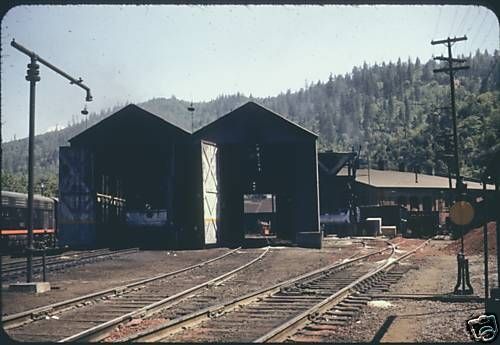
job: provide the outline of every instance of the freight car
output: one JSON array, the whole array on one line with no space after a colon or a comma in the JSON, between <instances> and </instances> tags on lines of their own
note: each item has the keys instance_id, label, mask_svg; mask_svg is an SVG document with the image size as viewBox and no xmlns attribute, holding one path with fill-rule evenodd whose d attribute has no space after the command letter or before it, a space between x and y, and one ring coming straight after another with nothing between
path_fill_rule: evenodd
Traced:
<instances>
[{"instance_id":1,"label":"freight car","mask_svg":"<svg viewBox=\"0 0 500 345\"><path fill-rule=\"evenodd\" d=\"M27 219L28 213L27 204L28 196L25 194L7 191L1 191L0 244L0 250L2 254L20 251L27 246ZM38 195L34 195L33 201L34 215L33 224L34 246L54 247L56 243L57 225L57 199Z\"/></svg>"}]
</instances>

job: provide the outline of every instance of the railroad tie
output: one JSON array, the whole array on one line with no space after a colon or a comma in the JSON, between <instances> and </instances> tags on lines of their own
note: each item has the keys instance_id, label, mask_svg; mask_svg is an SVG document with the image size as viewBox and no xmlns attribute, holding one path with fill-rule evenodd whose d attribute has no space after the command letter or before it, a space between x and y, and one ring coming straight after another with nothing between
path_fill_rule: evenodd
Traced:
<instances>
[{"instance_id":1,"label":"railroad tie","mask_svg":"<svg viewBox=\"0 0 500 345\"><path fill-rule=\"evenodd\" d=\"M324 336L320 335L302 335L298 333L294 335L291 338L286 340L285 342L322 342L324 338Z\"/></svg>"},{"instance_id":2,"label":"railroad tie","mask_svg":"<svg viewBox=\"0 0 500 345\"><path fill-rule=\"evenodd\" d=\"M355 305L363 306L367 304L369 302L365 300L357 300L347 297L349 298L344 299L343 303L344 302L348 304L348 305L352 305L357 306Z\"/></svg>"},{"instance_id":3,"label":"railroad tie","mask_svg":"<svg viewBox=\"0 0 500 345\"><path fill-rule=\"evenodd\" d=\"M370 301L372 298L368 296L363 296L358 294L354 294L347 297L350 299L355 300L366 301Z\"/></svg>"},{"instance_id":4,"label":"railroad tie","mask_svg":"<svg viewBox=\"0 0 500 345\"><path fill-rule=\"evenodd\" d=\"M335 324L335 322L339 321L343 321L343 322L351 320L354 315L334 315L330 314L328 315L324 315L319 319L315 320L314 322L318 324Z\"/></svg>"},{"instance_id":5,"label":"railroad tie","mask_svg":"<svg viewBox=\"0 0 500 345\"><path fill-rule=\"evenodd\" d=\"M339 317L343 316L348 317L352 317L356 315L358 313L355 311L349 311L341 310L333 309L335 310L330 310L326 312L323 314L326 318L333 317Z\"/></svg>"},{"instance_id":6,"label":"railroad tie","mask_svg":"<svg viewBox=\"0 0 500 345\"><path fill-rule=\"evenodd\" d=\"M327 323L323 324L323 323L320 324L315 322L311 324L306 325L303 330L310 331L331 331L337 329L338 324L339 325L345 325L346 323L347 322L337 321L338 322Z\"/></svg>"},{"instance_id":7,"label":"railroad tie","mask_svg":"<svg viewBox=\"0 0 500 345\"><path fill-rule=\"evenodd\" d=\"M358 311L362 308L358 306L348 306L350 305L340 303L339 305L334 308L335 310L346 311Z\"/></svg>"}]
</instances>

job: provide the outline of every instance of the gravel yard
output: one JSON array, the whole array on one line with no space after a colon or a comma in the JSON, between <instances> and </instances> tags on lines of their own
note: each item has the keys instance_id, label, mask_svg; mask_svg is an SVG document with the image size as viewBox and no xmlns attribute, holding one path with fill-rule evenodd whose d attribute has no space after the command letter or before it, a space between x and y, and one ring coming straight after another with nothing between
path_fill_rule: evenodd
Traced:
<instances>
[{"instance_id":1,"label":"gravel yard","mask_svg":"<svg viewBox=\"0 0 500 345\"><path fill-rule=\"evenodd\" d=\"M378 298L360 311L357 319L347 327L340 328L326 340L333 342L473 342L466 329L466 321L484 313L484 304L480 302L442 302L438 301L384 298ZM447 294L453 292L457 277L457 267L456 254L444 249L454 245L453 241L431 241L431 243L413 257L403 262L418 268L410 270L398 283L391 286L387 294ZM471 281L475 294L484 298L484 266L482 253L470 256L466 252L469 262ZM490 279L490 287L496 280L496 257L490 255L489 265Z\"/></svg>"},{"instance_id":2,"label":"gravel yard","mask_svg":"<svg viewBox=\"0 0 500 345\"><path fill-rule=\"evenodd\" d=\"M426 342L473 342L466 331L466 320L484 311L482 303L453 303L430 301L396 300L386 300L387 303L380 306L367 306L360 315L358 320L349 327L340 329L327 340L333 342Z\"/></svg>"},{"instance_id":3,"label":"gravel yard","mask_svg":"<svg viewBox=\"0 0 500 345\"><path fill-rule=\"evenodd\" d=\"M8 291L8 286L2 286L2 315L11 314L76 297L82 295L129 283L155 275L166 272L174 271L221 255L230 249L224 248L190 251L142 251L132 254L124 255L107 260L68 269L53 273L49 273L47 278L51 285L52 291L35 295Z\"/></svg>"},{"instance_id":4,"label":"gravel yard","mask_svg":"<svg viewBox=\"0 0 500 345\"><path fill-rule=\"evenodd\" d=\"M82 295L133 282L162 273L174 271L221 255L230 249L224 248L215 248L217 249L174 251L142 251L129 255L125 255L108 260L69 269L55 273L50 273L48 277L52 290L46 293L34 295L9 291L7 286L2 286L2 315L11 314L76 297ZM341 246L326 246L322 250L287 247L278 247L274 249L266 269L262 269L259 276L253 277L256 281L268 276L269 268L281 273L277 276L284 278L312 270L353 254L353 248L361 248L361 243L347 243L340 241Z\"/></svg>"},{"instance_id":5,"label":"gravel yard","mask_svg":"<svg viewBox=\"0 0 500 345\"><path fill-rule=\"evenodd\" d=\"M473 342L466 330L466 321L483 313L485 305L481 302L444 302L412 299L378 298L362 309L357 318L348 326L340 328L320 340L332 342ZM53 291L37 295L9 292L4 285L2 289L2 315L10 314L139 280L155 275L172 271L216 257L230 249L224 248L190 251L144 251L55 273L48 275ZM214 288L220 293L214 304L282 281L348 257L361 250L370 251L384 246L383 242L366 239L364 245L360 239L347 239L325 238L322 250L291 247L274 247L264 259ZM413 268L385 294L448 294L452 292L457 280L456 240L434 240L402 264ZM471 281L476 296L484 297L484 271L483 254L479 245L472 245L466 241L466 256L469 260ZM170 318L167 311L143 323L133 322L120 328L107 341L112 341L145 328L148 323L152 325ZM497 276L495 250L497 244L490 242L489 272L490 288L496 286ZM392 242L397 244L399 252L415 247L422 240L396 238ZM477 231L468 237L479 236Z\"/></svg>"},{"instance_id":6,"label":"gravel yard","mask_svg":"<svg viewBox=\"0 0 500 345\"><path fill-rule=\"evenodd\" d=\"M355 243L343 241L334 246L319 250L287 247L279 247L271 248L271 252L260 261L222 283L196 295L214 297L210 303L214 305L230 300L259 289L276 284L335 262L351 255L361 247ZM122 337L136 333L158 323L171 319L175 315L175 311L170 309L155 315L141 323L133 321L115 331L106 341L116 341ZM176 310L190 303L189 299L177 305Z\"/></svg>"}]
</instances>

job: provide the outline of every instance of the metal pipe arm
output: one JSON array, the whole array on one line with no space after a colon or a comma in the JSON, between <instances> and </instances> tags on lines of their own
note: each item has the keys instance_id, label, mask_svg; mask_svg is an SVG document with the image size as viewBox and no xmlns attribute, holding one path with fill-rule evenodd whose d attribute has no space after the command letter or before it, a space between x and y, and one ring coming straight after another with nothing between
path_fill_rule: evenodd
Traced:
<instances>
[{"instance_id":1,"label":"metal pipe arm","mask_svg":"<svg viewBox=\"0 0 500 345\"><path fill-rule=\"evenodd\" d=\"M19 44L13 39L12 40L10 45L30 57L35 59L41 63L67 79L70 80L70 84L74 84L86 90L87 95L86 96L86 101L89 102L93 100L91 93L90 88L84 84L82 78L76 79L72 77L66 73L50 63L32 51Z\"/></svg>"}]
</instances>

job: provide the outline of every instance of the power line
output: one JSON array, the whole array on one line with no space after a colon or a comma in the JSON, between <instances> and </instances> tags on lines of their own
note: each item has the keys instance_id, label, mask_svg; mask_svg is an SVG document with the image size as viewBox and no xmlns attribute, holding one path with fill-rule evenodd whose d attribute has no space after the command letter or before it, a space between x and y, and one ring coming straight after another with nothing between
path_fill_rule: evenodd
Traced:
<instances>
[{"instance_id":1,"label":"power line","mask_svg":"<svg viewBox=\"0 0 500 345\"><path fill-rule=\"evenodd\" d=\"M452 36L453 32L453 29L456 17L458 10L458 6L457 8L456 6L455 11L453 15L452 23L450 29L449 33L448 31L449 36Z\"/></svg>"},{"instance_id":2,"label":"power line","mask_svg":"<svg viewBox=\"0 0 500 345\"><path fill-rule=\"evenodd\" d=\"M477 10L475 15L474 18L469 26L466 30L466 33L470 35L471 33L470 31L475 23L481 12L479 5L478 7L477 5L476 10Z\"/></svg>"},{"instance_id":3,"label":"power line","mask_svg":"<svg viewBox=\"0 0 500 345\"><path fill-rule=\"evenodd\" d=\"M488 14L488 13L486 10L476 32L473 36L472 34L473 39L472 40L476 41L479 33L481 32L481 28Z\"/></svg>"},{"instance_id":4,"label":"power line","mask_svg":"<svg viewBox=\"0 0 500 345\"><path fill-rule=\"evenodd\" d=\"M437 32L438 27L440 22L440 20L442 9L440 6L439 9L437 21L435 26L434 31L432 36L435 37Z\"/></svg>"},{"instance_id":5,"label":"power line","mask_svg":"<svg viewBox=\"0 0 500 345\"><path fill-rule=\"evenodd\" d=\"M437 33L437 31L439 27L441 17L442 13L442 6L439 6L439 9L437 21L436 23L432 37L435 37ZM433 45L432 47L433 49L432 56L434 56L435 55L436 49Z\"/></svg>"},{"instance_id":6,"label":"power line","mask_svg":"<svg viewBox=\"0 0 500 345\"><path fill-rule=\"evenodd\" d=\"M471 34L471 30L477 22L477 20L480 16L481 12L481 8L478 6L474 6L475 10L476 10L474 15L469 17L471 20L469 26L465 30L465 34L469 36L469 39L466 41L464 49L465 52L469 52L469 54L471 54L472 44L473 43L471 39L470 40Z\"/></svg>"},{"instance_id":7,"label":"power line","mask_svg":"<svg viewBox=\"0 0 500 345\"><path fill-rule=\"evenodd\" d=\"M461 21L457 23L459 24L458 25L455 31L459 30L463 25L462 25L464 22L466 17L467 19L468 15L468 12L466 8L464 11L464 14Z\"/></svg>"},{"instance_id":8,"label":"power line","mask_svg":"<svg viewBox=\"0 0 500 345\"><path fill-rule=\"evenodd\" d=\"M457 30L464 27L466 22L466 18L472 18L469 14L469 8L471 7L466 7L464 10L464 15L457 28ZM465 43L465 46L464 46L462 51L464 52L463 55L465 55L465 52L469 51L469 46L470 44L468 39ZM471 23L474 23L480 12L479 7L475 7L476 11L473 22ZM473 24L471 24L468 29L464 30L466 35L470 35L470 28L471 28Z\"/></svg>"},{"instance_id":9,"label":"power line","mask_svg":"<svg viewBox=\"0 0 500 345\"><path fill-rule=\"evenodd\" d=\"M490 26L488 31L484 37L480 45L479 46L479 47L483 46L483 45L486 41L494 26L495 26L495 22L492 22Z\"/></svg>"}]
</instances>

